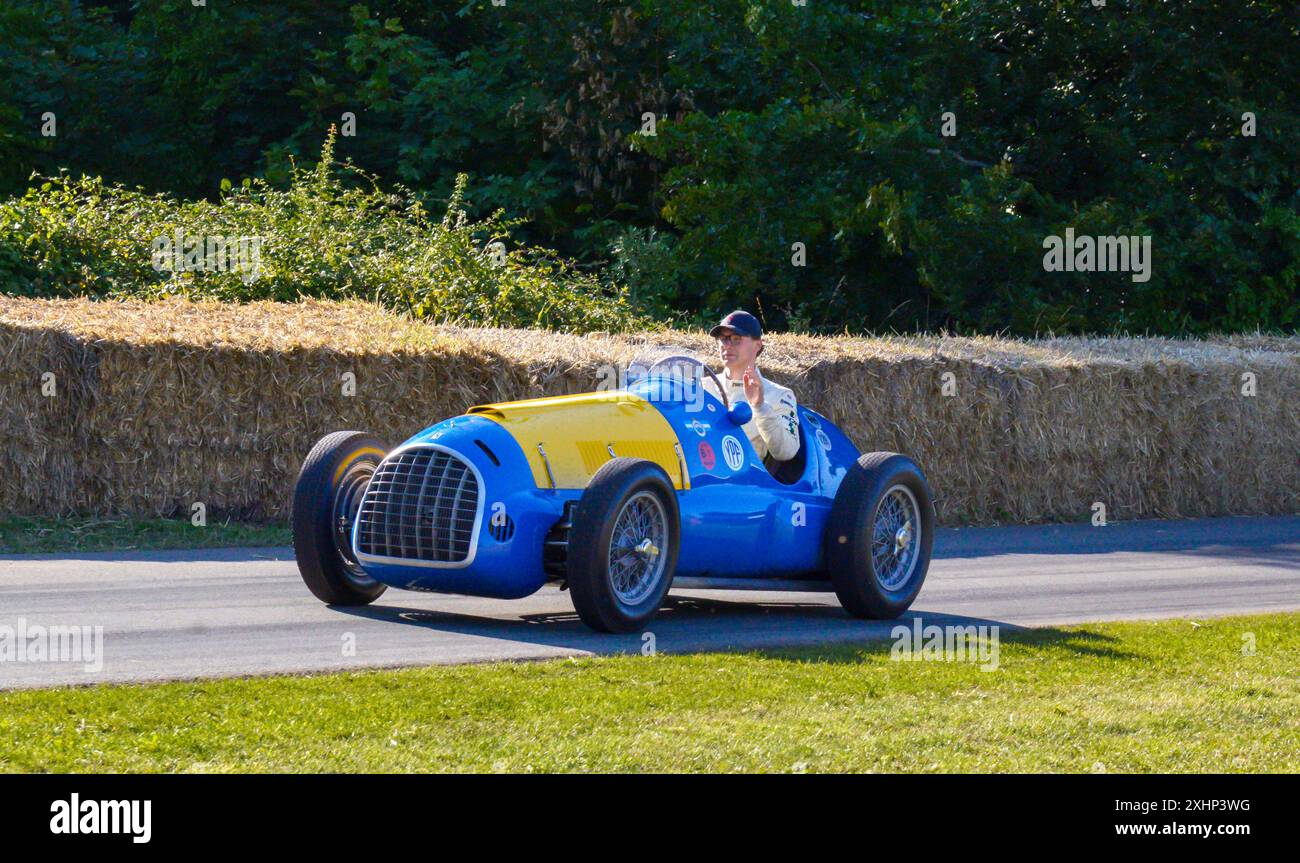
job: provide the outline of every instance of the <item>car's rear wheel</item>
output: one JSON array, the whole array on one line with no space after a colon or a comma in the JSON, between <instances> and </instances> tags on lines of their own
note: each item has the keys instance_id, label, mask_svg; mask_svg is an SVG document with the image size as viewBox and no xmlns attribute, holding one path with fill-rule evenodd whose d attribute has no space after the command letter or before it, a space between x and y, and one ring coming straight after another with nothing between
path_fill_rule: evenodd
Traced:
<instances>
[{"instance_id":1,"label":"car's rear wheel","mask_svg":"<svg viewBox=\"0 0 1300 863\"><path fill-rule=\"evenodd\" d=\"M574 511L568 546L567 581L576 611L587 625L601 632L630 632L642 629L658 610L673 580L680 542L680 518L675 491L665 471L647 460L619 457L607 462L593 476Z\"/></svg>"},{"instance_id":2,"label":"car's rear wheel","mask_svg":"<svg viewBox=\"0 0 1300 863\"><path fill-rule=\"evenodd\" d=\"M304 462L295 487L293 502L293 531L295 555L303 581L315 596L327 603L341 605L363 605L375 601L387 587L367 575L358 563L352 544L352 527L366 489L388 447L384 443L361 432L343 431L327 435L316 444Z\"/></svg>"},{"instance_id":3,"label":"car's rear wheel","mask_svg":"<svg viewBox=\"0 0 1300 863\"><path fill-rule=\"evenodd\" d=\"M911 459L895 453L877 452L863 455L842 481L833 503L826 540L826 562L834 588L843 606L854 616L871 619L890 619L900 616L914 601L926 577L933 547L935 514L930 490L922 471Z\"/></svg>"}]
</instances>

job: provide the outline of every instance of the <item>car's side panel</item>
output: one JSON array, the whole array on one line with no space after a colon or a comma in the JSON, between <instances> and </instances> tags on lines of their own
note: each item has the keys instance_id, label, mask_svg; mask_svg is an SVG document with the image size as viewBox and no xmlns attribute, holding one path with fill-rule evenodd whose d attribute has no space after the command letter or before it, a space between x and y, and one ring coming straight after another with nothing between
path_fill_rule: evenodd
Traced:
<instances>
[{"instance_id":1,"label":"car's side panel","mask_svg":"<svg viewBox=\"0 0 1300 863\"><path fill-rule=\"evenodd\" d=\"M655 402L679 436L691 483L690 491L678 495L682 519L682 540L677 571L684 576L778 577L813 572L821 568L822 539L831 502L821 491L821 478L825 473L821 451L814 438L804 436L805 469L800 480L791 486L777 481L759 459L742 427L732 424L719 400L703 391L700 399Z\"/></svg>"},{"instance_id":2,"label":"car's side panel","mask_svg":"<svg viewBox=\"0 0 1300 863\"><path fill-rule=\"evenodd\" d=\"M730 489L721 485L709 485L679 497L682 520L682 544L676 572L684 576L701 576L770 578L810 573L821 569L821 541L829 514L828 502L819 496L786 491L774 494L747 486Z\"/></svg>"}]
</instances>

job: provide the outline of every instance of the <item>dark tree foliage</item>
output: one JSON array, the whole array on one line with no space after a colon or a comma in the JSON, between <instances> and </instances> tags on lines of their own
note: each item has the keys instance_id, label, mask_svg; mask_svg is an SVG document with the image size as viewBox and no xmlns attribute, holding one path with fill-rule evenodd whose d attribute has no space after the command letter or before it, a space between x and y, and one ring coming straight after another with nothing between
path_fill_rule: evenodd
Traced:
<instances>
[{"instance_id":1,"label":"dark tree foliage","mask_svg":"<svg viewBox=\"0 0 1300 863\"><path fill-rule=\"evenodd\" d=\"M659 316L701 321L737 304L758 310L769 326L823 330L949 328L961 331L1199 333L1213 330L1294 329L1300 322L1298 297L1300 8L1293 0L1107 0L966 0L895 2L728 0L575 0L564 2L401 0L360 5L334 0L211 0L202 8L186 0L7 0L0 10L0 192L22 194L33 171L49 175L62 169L190 198L218 198L223 179L287 183L294 161L311 161L329 125L355 113L356 136L339 139L338 153L433 204L450 196L457 172L469 173L473 210L528 218L518 239L550 245L626 285L638 306ZM1154 262L1148 282L1123 273L1047 272L1043 239L1069 229L1082 236L1150 235ZM57 116L58 136L40 135L44 112ZM951 112L957 134L942 135L944 112Z\"/></svg>"}]
</instances>

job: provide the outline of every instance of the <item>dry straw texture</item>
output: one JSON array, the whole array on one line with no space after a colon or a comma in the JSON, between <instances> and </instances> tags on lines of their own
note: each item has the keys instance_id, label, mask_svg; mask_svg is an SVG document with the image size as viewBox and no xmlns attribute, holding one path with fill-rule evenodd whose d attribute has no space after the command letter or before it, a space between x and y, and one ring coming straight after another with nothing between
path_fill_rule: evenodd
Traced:
<instances>
[{"instance_id":1,"label":"dry straw texture","mask_svg":"<svg viewBox=\"0 0 1300 863\"><path fill-rule=\"evenodd\" d=\"M534 331L449 328L414 323L362 303L251 304L106 302L0 299L0 476L0 512L186 515L192 502L203 501L211 517L286 517L292 480L306 451L325 432L347 428L371 431L392 443L475 403L595 390L603 368L667 346L711 356L711 342L703 332L581 337ZM1081 519L1101 500L1111 519L1300 512L1300 338L1234 336L1207 342L1154 339L1059 339L1032 341L927 336L876 338L772 336L764 356L764 371L839 424L865 450L898 450L912 455L928 470L944 524ZM356 397L342 395L342 375L356 374ZM1242 395L1244 372L1255 374L1257 396ZM41 394L44 372L55 374L56 395ZM941 394L947 372L952 372L956 395Z\"/></svg>"}]
</instances>

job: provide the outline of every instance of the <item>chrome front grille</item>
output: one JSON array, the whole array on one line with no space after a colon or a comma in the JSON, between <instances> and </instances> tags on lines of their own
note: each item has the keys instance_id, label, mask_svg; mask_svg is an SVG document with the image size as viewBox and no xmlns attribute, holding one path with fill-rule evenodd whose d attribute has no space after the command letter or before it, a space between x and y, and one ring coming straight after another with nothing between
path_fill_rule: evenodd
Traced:
<instances>
[{"instance_id":1,"label":"chrome front grille","mask_svg":"<svg viewBox=\"0 0 1300 863\"><path fill-rule=\"evenodd\" d=\"M468 463L453 453L429 446L416 446L392 454L381 463L367 489L358 514L356 546L361 557L388 558L446 565L463 564L471 558L480 512L480 491L477 476Z\"/></svg>"}]
</instances>

